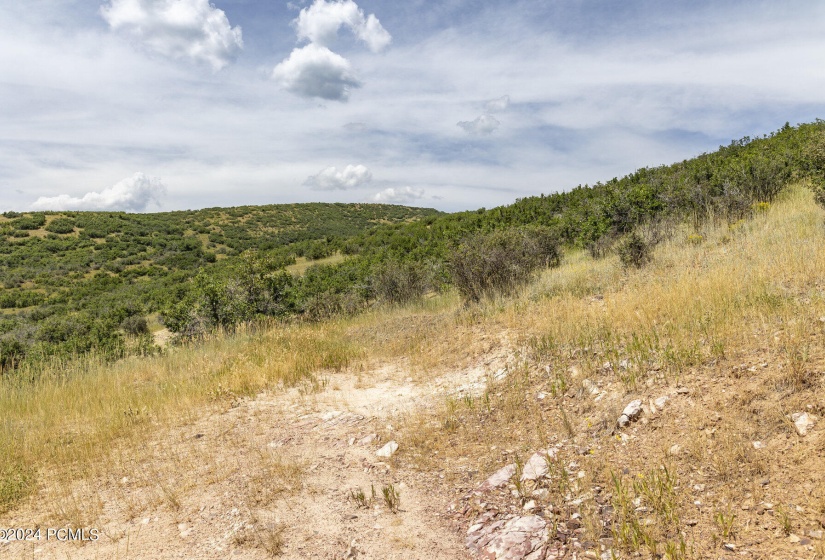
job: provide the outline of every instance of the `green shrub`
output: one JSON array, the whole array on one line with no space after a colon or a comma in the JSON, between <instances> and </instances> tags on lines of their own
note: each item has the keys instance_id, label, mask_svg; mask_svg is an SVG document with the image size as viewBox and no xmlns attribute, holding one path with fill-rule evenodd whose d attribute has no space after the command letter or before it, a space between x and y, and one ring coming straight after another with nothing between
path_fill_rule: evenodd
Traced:
<instances>
[{"instance_id":1,"label":"green shrub","mask_svg":"<svg viewBox=\"0 0 825 560\"><path fill-rule=\"evenodd\" d=\"M148 323L145 317L138 315L133 315L128 317L127 317L122 321L121 326L128 335L137 336L149 333Z\"/></svg>"},{"instance_id":2,"label":"green shrub","mask_svg":"<svg viewBox=\"0 0 825 560\"><path fill-rule=\"evenodd\" d=\"M75 228L75 221L69 218L60 217L54 220L45 227L46 231L58 234L65 234L72 233Z\"/></svg>"},{"instance_id":3,"label":"green shrub","mask_svg":"<svg viewBox=\"0 0 825 560\"><path fill-rule=\"evenodd\" d=\"M617 247L617 251L622 265L626 268L641 268L647 264L652 260L652 254L653 244L647 241L638 233L634 231L623 238L619 243Z\"/></svg>"},{"instance_id":4,"label":"green shrub","mask_svg":"<svg viewBox=\"0 0 825 560\"><path fill-rule=\"evenodd\" d=\"M432 287L432 275L424 263L395 261L389 261L380 266L373 277L373 287L375 295L381 300L390 303L405 303L421 297Z\"/></svg>"},{"instance_id":5,"label":"green shrub","mask_svg":"<svg viewBox=\"0 0 825 560\"><path fill-rule=\"evenodd\" d=\"M467 239L452 252L449 258L449 265L452 282L467 301L480 301L483 297L510 293L527 283L535 271L542 267L557 266L560 262L560 253L558 241L549 231L543 228L516 228L484 234L478 234Z\"/></svg>"}]
</instances>

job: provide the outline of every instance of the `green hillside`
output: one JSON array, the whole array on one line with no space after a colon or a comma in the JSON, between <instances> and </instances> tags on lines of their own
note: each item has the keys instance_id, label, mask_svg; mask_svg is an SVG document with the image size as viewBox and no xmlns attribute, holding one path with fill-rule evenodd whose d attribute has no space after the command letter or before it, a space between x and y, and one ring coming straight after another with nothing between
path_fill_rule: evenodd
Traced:
<instances>
[{"instance_id":1,"label":"green hillside","mask_svg":"<svg viewBox=\"0 0 825 560\"><path fill-rule=\"evenodd\" d=\"M343 240L380 224L401 223L438 215L435 210L376 204L308 204L249 206L148 214L114 212L4 213L0 221L0 367L8 367L23 358L38 359L53 355L74 355L94 349L117 358L127 352L129 343L139 351L149 350L150 340L124 338L124 332L143 333L145 318L170 304L177 288L201 270L207 270L246 251L257 250L276 258L281 266L293 263L296 257L320 259L341 250Z\"/></svg>"},{"instance_id":2,"label":"green hillside","mask_svg":"<svg viewBox=\"0 0 825 560\"><path fill-rule=\"evenodd\" d=\"M714 152L669 165L640 169L626 176L553 194L526 198L498 208L446 214L431 210L382 205L310 204L233 208L153 214L82 212L7 214L0 220L0 306L0 367L10 368L21 361L80 354L92 350L116 358L130 352L145 353L155 351L145 317L158 318L155 328L163 326L183 337L196 337L215 329L233 330L238 324L266 317L315 320L358 312L377 303L406 301L446 289L457 289L468 302L516 288L542 267L557 265L565 248L586 248L595 258L618 252L627 266L643 266L654 246L672 234L676 227L698 229L708 222L736 223L769 206L784 187L798 181L810 185L821 201L825 179L825 120L793 127L787 124L773 134L734 141ZM321 263L306 268L307 260Z\"/></svg>"}]
</instances>

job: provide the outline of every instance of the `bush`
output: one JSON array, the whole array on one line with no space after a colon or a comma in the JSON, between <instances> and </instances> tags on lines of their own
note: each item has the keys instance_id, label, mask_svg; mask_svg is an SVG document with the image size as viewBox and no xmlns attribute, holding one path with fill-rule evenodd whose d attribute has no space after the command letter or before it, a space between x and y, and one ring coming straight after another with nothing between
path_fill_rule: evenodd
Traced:
<instances>
[{"instance_id":1,"label":"bush","mask_svg":"<svg viewBox=\"0 0 825 560\"><path fill-rule=\"evenodd\" d=\"M381 266L373 277L373 288L376 296L383 301L390 303L405 303L421 297L431 288L431 275L421 263L409 262L389 261Z\"/></svg>"},{"instance_id":2,"label":"bush","mask_svg":"<svg viewBox=\"0 0 825 560\"><path fill-rule=\"evenodd\" d=\"M61 234L65 234L72 233L75 228L75 224L74 220L67 218L57 218L48 224L45 228L45 230L52 233Z\"/></svg>"},{"instance_id":3,"label":"bush","mask_svg":"<svg viewBox=\"0 0 825 560\"><path fill-rule=\"evenodd\" d=\"M125 318L120 325L128 335L135 336L149 334L148 322L144 316L134 315Z\"/></svg>"},{"instance_id":4,"label":"bush","mask_svg":"<svg viewBox=\"0 0 825 560\"><path fill-rule=\"evenodd\" d=\"M653 244L645 240L641 235L636 232L632 232L622 239L616 248L622 265L626 268L634 267L635 268L641 268L647 264L652 260L652 254Z\"/></svg>"},{"instance_id":5,"label":"bush","mask_svg":"<svg viewBox=\"0 0 825 560\"><path fill-rule=\"evenodd\" d=\"M487 234L476 235L464 241L449 257L449 265L452 281L467 301L479 301L486 296L491 296L498 293L507 294L524 285L529 281L535 271L542 267L557 266L560 262L559 241L545 228L522 228L497 231Z\"/></svg>"}]
</instances>

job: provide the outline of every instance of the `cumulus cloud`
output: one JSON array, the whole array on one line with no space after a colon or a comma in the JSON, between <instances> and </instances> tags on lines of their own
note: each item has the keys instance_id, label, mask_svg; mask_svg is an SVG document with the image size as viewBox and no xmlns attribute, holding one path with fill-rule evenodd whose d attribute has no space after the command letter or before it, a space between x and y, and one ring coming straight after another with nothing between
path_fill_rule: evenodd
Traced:
<instances>
[{"instance_id":1,"label":"cumulus cloud","mask_svg":"<svg viewBox=\"0 0 825 560\"><path fill-rule=\"evenodd\" d=\"M302 9L293 23L299 40L310 41L306 46L294 49L289 57L275 67L272 76L285 90L303 97L317 97L330 100L347 101L351 89L361 87L361 82L354 73L348 60L330 50L328 46L334 42L341 27L346 26L373 52L379 52L391 43L391 37L373 14L366 16L353 0L336 1L316 0L310 7Z\"/></svg>"},{"instance_id":2,"label":"cumulus cloud","mask_svg":"<svg viewBox=\"0 0 825 560\"><path fill-rule=\"evenodd\" d=\"M359 9L356 3L351 0L328 2L324 0L316 0L311 6L302 10L294 23L299 40L305 40L323 46L330 46L335 40L341 26L347 26L358 39L364 42L372 52L379 52L388 46L391 41L391 36L383 27L380 22L374 14L365 17L363 10Z\"/></svg>"},{"instance_id":3,"label":"cumulus cloud","mask_svg":"<svg viewBox=\"0 0 825 560\"><path fill-rule=\"evenodd\" d=\"M502 97L488 101L484 104L484 109L486 114L505 111L510 105L510 99L509 95L504 95Z\"/></svg>"},{"instance_id":4,"label":"cumulus cloud","mask_svg":"<svg viewBox=\"0 0 825 560\"><path fill-rule=\"evenodd\" d=\"M166 189L158 177L149 177L141 173L137 173L131 177L124 179L111 187L99 192L90 192L81 197L73 197L65 194L54 197L40 197L30 206L34 210L83 210L96 211L119 210L139 212L145 210L151 202L160 203L160 198L166 193Z\"/></svg>"},{"instance_id":5,"label":"cumulus cloud","mask_svg":"<svg viewBox=\"0 0 825 560\"><path fill-rule=\"evenodd\" d=\"M423 197L425 193L423 189L406 186L402 188L388 188L372 196L372 201L377 203L394 204L409 204Z\"/></svg>"},{"instance_id":6,"label":"cumulus cloud","mask_svg":"<svg viewBox=\"0 0 825 560\"><path fill-rule=\"evenodd\" d=\"M215 71L219 70L231 62L243 47L242 31L239 26L232 27L223 11L210 4L208 0L112 0L109 4L103 5L99 11L112 29L124 31L144 43L148 48L165 56L177 59L190 59L210 64Z\"/></svg>"},{"instance_id":7,"label":"cumulus cloud","mask_svg":"<svg viewBox=\"0 0 825 560\"><path fill-rule=\"evenodd\" d=\"M501 124L496 118L488 114L484 114L471 121L461 121L456 124L470 135L488 135L495 131Z\"/></svg>"},{"instance_id":8,"label":"cumulus cloud","mask_svg":"<svg viewBox=\"0 0 825 560\"><path fill-rule=\"evenodd\" d=\"M329 167L315 175L308 177L304 184L318 190L344 190L353 189L370 182L372 179L372 174L370 170L363 165L348 165L340 171L335 167Z\"/></svg>"},{"instance_id":9,"label":"cumulus cloud","mask_svg":"<svg viewBox=\"0 0 825 560\"><path fill-rule=\"evenodd\" d=\"M290 92L303 97L317 97L329 100L347 101L351 89L361 87L361 83L352 70L348 60L324 47L311 43L304 47L294 49L287 60L283 61L274 68L272 76L282 88Z\"/></svg>"}]
</instances>

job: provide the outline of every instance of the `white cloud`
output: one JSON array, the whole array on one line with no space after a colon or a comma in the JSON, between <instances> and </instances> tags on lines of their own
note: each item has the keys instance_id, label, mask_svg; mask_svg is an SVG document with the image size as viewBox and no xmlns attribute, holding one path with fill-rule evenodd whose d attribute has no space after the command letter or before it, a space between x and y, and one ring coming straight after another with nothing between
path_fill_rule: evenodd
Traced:
<instances>
[{"instance_id":1,"label":"white cloud","mask_svg":"<svg viewBox=\"0 0 825 560\"><path fill-rule=\"evenodd\" d=\"M137 173L131 177L124 179L111 187L99 192L90 192L79 198L64 194L54 197L40 197L30 206L34 210L119 210L139 212L145 210L152 201L160 205L160 200L167 190L158 177L149 177L141 173Z\"/></svg>"},{"instance_id":2,"label":"white cloud","mask_svg":"<svg viewBox=\"0 0 825 560\"><path fill-rule=\"evenodd\" d=\"M286 90L302 97L317 97L330 100L347 101L352 88L361 87L361 82L354 73L348 60L327 48L334 41L341 26L345 25L374 52L378 52L388 46L392 38L372 13L367 18L352 0L328 2L324 0L316 0L310 7L302 10L297 18L293 21L299 40L308 40L310 44L293 50L289 57L275 67L271 76Z\"/></svg>"},{"instance_id":3,"label":"white cloud","mask_svg":"<svg viewBox=\"0 0 825 560\"><path fill-rule=\"evenodd\" d=\"M488 135L495 131L500 126L500 122L493 116L488 114L484 114L471 121L461 121L456 124L470 135Z\"/></svg>"},{"instance_id":4,"label":"white cloud","mask_svg":"<svg viewBox=\"0 0 825 560\"><path fill-rule=\"evenodd\" d=\"M316 0L311 6L302 10L294 22L299 40L307 40L312 43L323 46L330 46L336 39L339 28L343 25L349 28L357 38L364 42L372 52L379 52L388 46L392 38L373 13L365 17L363 10L359 9L356 3L351 0L328 2L324 0Z\"/></svg>"},{"instance_id":5,"label":"white cloud","mask_svg":"<svg viewBox=\"0 0 825 560\"><path fill-rule=\"evenodd\" d=\"M372 196L372 201L377 203L394 204L409 204L423 197L425 193L423 189L408 186L401 188L388 188Z\"/></svg>"},{"instance_id":6,"label":"white cloud","mask_svg":"<svg viewBox=\"0 0 825 560\"><path fill-rule=\"evenodd\" d=\"M492 100L487 101L484 106L485 113L492 113L505 111L509 107L510 103L510 98L508 94L503 96Z\"/></svg>"},{"instance_id":7,"label":"white cloud","mask_svg":"<svg viewBox=\"0 0 825 560\"><path fill-rule=\"evenodd\" d=\"M219 70L231 62L243 47L242 32L240 26L232 27L223 11L210 4L208 0L111 0L110 4L101 6L100 13L112 29L124 31L140 40L152 50L170 58L181 59L186 58L210 64L215 71Z\"/></svg>"},{"instance_id":8,"label":"white cloud","mask_svg":"<svg viewBox=\"0 0 825 560\"><path fill-rule=\"evenodd\" d=\"M276 66L271 76L286 90L303 97L317 97L330 100L347 101L351 88L359 88L362 84L353 72L348 60L324 47L312 43L301 48L294 49L288 58Z\"/></svg>"},{"instance_id":9,"label":"white cloud","mask_svg":"<svg viewBox=\"0 0 825 560\"><path fill-rule=\"evenodd\" d=\"M353 189L370 182L372 179L372 174L370 170L363 165L348 165L343 169L338 171L336 167L329 167L315 175L308 177L304 184L318 190L344 190Z\"/></svg>"}]
</instances>

